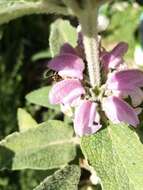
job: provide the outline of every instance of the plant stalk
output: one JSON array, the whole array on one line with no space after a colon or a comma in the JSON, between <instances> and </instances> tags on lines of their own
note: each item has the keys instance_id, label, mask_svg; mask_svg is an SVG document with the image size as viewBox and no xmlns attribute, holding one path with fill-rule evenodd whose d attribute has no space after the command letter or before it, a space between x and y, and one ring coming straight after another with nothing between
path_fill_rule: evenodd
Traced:
<instances>
[{"instance_id":1,"label":"plant stalk","mask_svg":"<svg viewBox=\"0 0 143 190\"><path fill-rule=\"evenodd\" d=\"M101 79L100 75L100 71L99 54L99 50L98 33L98 20L97 22L98 16L98 7L95 7L94 12L93 10L89 11L84 11L84 13L78 17L82 28L83 37L83 41L85 50L86 57L88 68L89 75L90 81L92 88L94 88L100 86Z\"/></svg>"}]
</instances>

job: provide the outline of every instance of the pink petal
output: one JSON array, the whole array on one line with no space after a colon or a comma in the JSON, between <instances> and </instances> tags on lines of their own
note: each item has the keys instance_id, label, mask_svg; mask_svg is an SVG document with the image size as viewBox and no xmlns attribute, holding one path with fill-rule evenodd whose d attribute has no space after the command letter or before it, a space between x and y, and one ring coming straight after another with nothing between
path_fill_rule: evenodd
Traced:
<instances>
[{"instance_id":1,"label":"pink petal","mask_svg":"<svg viewBox=\"0 0 143 190\"><path fill-rule=\"evenodd\" d=\"M124 60L123 59L124 54L127 52L128 48L128 44L124 42L120 42L117 46L115 46L113 50L111 52L107 52L102 55L101 62L103 66L103 68L106 72L109 68L113 69L117 68L119 65L123 64Z\"/></svg>"},{"instance_id":2,"label":"pink petal","mask_svg":"<svg viewBox=\"0 0 143 190\"><path fill-rule=\"evenodd\" d=\"M67 69L63 70L62 70L57 73L64 78L71 77L72 78L76 78L82 80L83 78L83 73L80 71L73 69L68 69L70 70Z\"/></svg>"},{"instance_id":3,"label":"pink petal","mask_svg":"<svg viewBox=\"0 0 143 190\"><path fill-rule=\"evenodd\" d=\"M68 80L63 80L55 84L52 88L49 94L49 100L51 104L71 104L72 102L73 101L78 98L83 94L85 94L85 91L81 84L79 80L75 79L66 79Z\"/></svg>"},{"instance_id":4,"label":"pink petal","mask_svg":"<svg viewBox=\"0 0 143 190\"><path fill-rule=\"evenodd\" d=\"M107 82L107 85L108 89L115 90L120 90L118 91L127 90L132 90L137 87L142 87L143 85L143 72L137 69L127 69L129 70L124 70L117 72L112 73L114 74L109 75Z\"/></svg>"},{"instance_id":5,"label":"pink petal","mask_svg":"<svg viewBox=\"0 0 143 190\"><path fill-rule=\"evenodd\" d=\"M79 136L87 135L92 134L98 131L101 127L101 125L99 123L99 116L96 110L96 104L90 101L86 100L83 100L79 103L81 104L77 107L76 108L75 112L74 125L75 133Z\"/></svg>"},{"instance_id":6,"label":"pink petal","mask_svg":"<svg viewBox=\"0 0 143 190\"><path fill-rule=\"evenodd\" d=\"M129 95L131 98L131 99L133 107L137 107L139 105L143 102L143 91L139 88L135 88L132 90L122 90L124 91L113 90L113 94L118 97L120 98L124 98L123 99L128 97Z\"/></svg>"},{"instance_id":7,"label":"pink petal","mask_svg":"<svg viewBox=\"0 0 143 190\"><path fill-rule=\"evenodd\" d=\"M107 52L102 58L101 62L102 62L103 69L106 71L107 71L111 68L112 69L114 69L124 62L122 57L115 57L110 53Z\"/></svg>"},{"instance_id":8,"label":"pink petal","mask_svg":"<svg viewBox=\"0 0 143 190\"><path fill-rule=\"evenodd\" d=\"M77 54L75 50L70 44L66 43L61 47L60 51L60 55L63 54L68 54L66 53L76 55Z\"/></svg>"},{"instance_id":9,"label":"pink petal","mask_svg":"<svg viewBox=\"0 0 143 190\"><path fill-rule=\"evenodd\" d=\"M119 43L115 46L111 52L111 53L113 56L114 57L123 57L126 52L127 52L128 48L128 44L124 42L121 42Z\"/></svg>"},{"instance_id":10,"label":"pink petal","mask_svg":"<svg viewBox=\"0 0 143 190\"><path fill-rule=\"evenodd\" d=\"M101 53L99 55L100 61L102 65L101 65L103 69L104 72L108 72L109 68L109 63L110 53L105 50L102 51L98 53Z\"/></svg>"},{"instance_id":11,"label":"pink petal","mask_svg":"<svg viewBox=\"0 0 143 190\"><path fill-rule=\"evenodd\" d=\"M66 53L68 54L63 54L56 57L51 60L48 65L49 68L57 72L59 72L59 75L63 77L73 77L78 79L82 79L83 77L83 73L82 75L84 68L84 61L83 63L82 59L75 55L70 54Z\"/></svg>"},{"instance_id":12,"label":"pink petal","mask_svg":"<svg viewBox=\"0 0 143 190\"><path fill-rule=\"evenodd\" d=\"M130 105L121 99L117 97L113 96L111 96L105 99L104 100L102 105L103 109L105 112L108 118L114 123L118 123L122 122L127 123L135 127L139 124L139 120L135 111Z\"/></svg>"},{"instance_id":13,"label":"pink petal","mask_svg":"<svg viewBox=\"0 0 143 190\"><path fill-rule=\"evenodd\" d=\"M132 105L135 107L139 105L143 102L143 91L139 88L135 88L135 89L129 92L130 97L131 95Z\"/></svg>"},{"instance_id":14,"label":"pink petal","mask_svg":"<svg viewBox=\"0 0 143 190\"><path fill-rule=\"evenodd\" d=\"M79 99L80 96L85 93L84 89L83 88L78 86L78 87L72 90L72 92L71 92L64 97L63 102L65 104L70 104L68 103L72 104L73 107L75 102L78 98Z\"/></svg>"},{"instance_id":15,"label":"pink petal","mask_svg":"<svg viewBox=\"0 0 143 190\"><path fill-rule=\"evenodd\" d=\"M113 95L119 98L123 99L127 98L129 94L128 95L128 91L125 91L113 90Z\"/></svg>"},{"instance_id":16,"label":"pink petal","mask_svg":"<svg viewBox=\"0 0 143 190\"><path fill-rule=\"evenodd\" d=\"M114 69L115 69L119 66L124 63L124 61L122 57L114 57L112 54L110 57L109 64L109 68Z\"/></svg>"}]
</instances>

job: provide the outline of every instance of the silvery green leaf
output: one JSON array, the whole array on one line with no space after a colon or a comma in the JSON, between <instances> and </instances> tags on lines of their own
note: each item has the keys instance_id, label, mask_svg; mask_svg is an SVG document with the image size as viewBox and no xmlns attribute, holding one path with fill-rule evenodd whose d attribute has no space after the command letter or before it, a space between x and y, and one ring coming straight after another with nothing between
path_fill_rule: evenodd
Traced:
<instances>
[{"instance_id":1,"label":"silvery green leaf","mask_svg":"<svg viewBox=\"0 0 143 190\"><path fill-rule=\"evenodd\" d=\"M42 106L48 108L54 109L56 110L60 110L59 107L60 106L50 104L48 95L51 88L51 86L46 86L48 87L42 87L39 89L33 91L26 95L26 100L31 103Z\"/></svg>"},{"instance_id":2,"label":"silvery green leaf","mask_svg":"<svg viewBox=\"0 0 143 190\"><path fill-rule=\"evenodd\" d=\"M143 185L143 149L143 145L140 139L135 130L131 129L126 125L122 124L116 125L111 124L111 125L104 129L98 132L94 135L87 137L83 137L81 144L82 149L84 154L96 171L102 182L103 190L137 190L142 189ZM143 137L143 133L141 131L139 135Z\"/></svg>"},{"instance_id":3,"label":"silvery green leaf","mask_svg":"<svg viewBox=\"0 0 143 190\"><path fill-rule=\"evenodd\" d=\"M38 124L27 111L21 108L18 108L17 115L18 124L20 132L28 130L34 127L37 127Z\"/></svg>"},{"instance_id":4,"label":"silvery green leaf","mask_svg":"<svg viewBox=\"0 0 143 190\"><path fill-rule=\"evenodd\" d=\"M51 27L51 31L49 41L50 45L50 49L52 57L53 57L58 54L59 54L61 46L65 43L67 42L74 47L75 45L76 47L77 38L77 34L76 29L68 22L70 21L59 19L57 20L53 23L52 23Z\"/></svg>"},{"instance_id":5,"label":"silvery green leaf","mask_svg":"<svg viewBox=\"0 0 143 190\"><path fill-rule=\"evenodd\" d=\"M42 183L33 190L78 190L78 186L80 175L80 170L79 166L75 165L70 165L56 172L51 176L46 178Z\"/></svg>"},{"instance_id":6,"label":"silvery green leaf","mask_svg":"<svg viewBox=\"0 0 143 190\"><path fill-rule=\"evenodd\" d=\"M66 125L60 121L51 120L43 123L39 125L35 128L32 128L26 131L22 132L16 132L8 136L0 142L0 169L9 169L16 170L29 168L32 169L51 169L58 168L62 167L75 158L76 154L76 147L77 139L73 135L73 131L72 127Z\"/></svg>"},{"instance_id":7,"label":"silvery green leaf","mask_svg":"<svg viewBox=\"0 0 143 190\"><path fill-rule=\"evenodd\" d=\"M67 11L66 7L60 5L53 1L49 0L0 0L0 24L6 23L16 18L26 15L35 14L35 13L38 14L44 13L46 14L50 13L61 14L68 14Z\"/></svg>"}]
</instances>

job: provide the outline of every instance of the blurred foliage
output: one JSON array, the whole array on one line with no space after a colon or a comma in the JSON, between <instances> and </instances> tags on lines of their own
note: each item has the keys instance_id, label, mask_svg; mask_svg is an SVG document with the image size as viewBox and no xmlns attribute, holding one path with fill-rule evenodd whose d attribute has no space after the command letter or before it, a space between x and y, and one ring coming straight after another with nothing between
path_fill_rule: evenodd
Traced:
<instances>
[{"instance_id":1,"label":"blurred foliage","mask_svg":"<svg viewBox=\"0 0 143 190\"><path fill-rule=\"evenodd\" d=\"M37 52L42 49L48 48L48 42L49 28L48 26L50 22L50 17L42 16L33 16L17 20L12 22L7 25L2 26L1 30L3 34L0 41L0 84L1 82L0 89L0 99L3 101L0 101L0 128L1 132L0 137L1 138L5 136L9 133L16 130L16 114L17 107L24 105L24 95L28 92L37 87L43 82L42 75L44 67L44 63L31 62L31 57L33 53ZM6 126L5 130L2 129Z\"/></svg>"},{"instance_id":2,"label":"blurred foliage","mask_svg":"<svg viewBox=\"0 0 143 190\"><path fill-rule=\"evenodd\" d=\"M134 35L139 23L139 21L140 15L143 10L142 7L137 6L137 5L133 7L133 5L126 2L119 4L119 2L116 4L114 4L110 7L109 7L107 12L110 17L110 23L108 28L104 33L104 42L105 46L110 46L109 49L113 47L118 41L124 41L128 43L129 45L129 49L126 55L127 60L128 58L128 63L129 61L133 61L134 49L136 42L135 36Z\"/></svg>"},{"instance_id":3,"label":"blurred foliage","mask_svg":"<svg viewBox=\"0 0 143 190\"><path fill-rule=\"evenodd\" d=\"M54 17L42 15L37 16L33 15L33 16L21 18L9 23L9 24L1 26L0 31L0 132L0 139L4 138L5 136L14 131L18 130L17 121L16 116L18 107L25 107L25 95L32 90L41 86L46 82L43 79L43 71L45 70L45 66L44 62L36 61L38 62L32 62L31 57L34 54L38 52L48 48L49 26L52 21ZM41 174L37 175L38 171L34 172L34 171L15 172L5 171L0 173L0 190L26 190L30 189L39 183L45 176L41 179ZM27 108L33 113L39 121L40 119L39 113L36 113L36 109L28 106ZM35 175L40 176L35 178ZM37 179L40 178L40 180Z\"/></svg>"}]
</instances>

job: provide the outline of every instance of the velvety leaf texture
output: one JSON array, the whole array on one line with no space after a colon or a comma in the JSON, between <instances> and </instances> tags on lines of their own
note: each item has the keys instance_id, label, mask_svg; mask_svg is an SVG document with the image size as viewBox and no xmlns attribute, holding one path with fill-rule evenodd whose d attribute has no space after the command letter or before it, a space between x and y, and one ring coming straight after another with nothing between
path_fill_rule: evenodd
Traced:
<instances>
[{"instance_id":1,"label":"velvety leaf texture","mask_svg":"<svg viewBox=\"0 0 143 190\"><path fill-rule=\"evenodd\" d=\"M65 43L67 42L71 45L75 46L76 45L77 37L77 33L75 28L70 25L69 21L65 21L61 19L56 20L53 24L52 22L50 36L49 40L51 53L53 57L58 54L59 54L61 46Z\"/></svg>"},{"instance_id":2,"label":"velvety leaf texture","mask_svg":"<svg viewBox=\"0 0 143 190\"><path fill-rule=\"evenodd\" d=\"M57 171L56 173L51 176L46 178L39 186L34 189L35 190L78 190L78 184L80 176L80 168L78 166L74 165L71 165L67 166L61 170Z\"/></svg>"},{"instance_id":3,"label":"velvety leaf texture","mask_svg":"<svg viewBox=\"0 0 143 190\"><path fill-rule=\"evenodd\" d=\"M136 132L132 129L125 125L119 124L121 125L111 125L106 128L102 130L96 134L89 137L84 137L81 144L84 154L89 161L89 162L94 168L97 172L98 175L101 179L103 187L103 190L139 190L143 188L143 146L141 141L139 137L143 136L143 132L138 136Z\"/></svg>"},{"instance_id":4,"label":"velvety leaf texture","mask_svg":"<svg viewBox=\"0 0 143 190\"><path fill-rule=\"evenodd\" d=\"M22 16L37 13L35 14L42 13L54 13L67 14L67 10L65 8L52 3L51 2L53 1L45 0L47 1L43 0L1 0L0 3L0 24L6 23L14 19Z\"/></svg>"},{"instance_id":5,"label":"velvety leaf texture","mask_svg":"<svg viewBox=\"0 0 143 190\"><path fill-rule=\"evenodd\" d=\"M48 97L50 89L51 89L51 86L46 86L48 87L43 87L39 89L33 91L26 95L26 100L31 103L45 107L53 109L59 110L59 106L51 105L49 102L49 97Z\"/></svg>"},{"instance_id":6,"label":"velvety leaf texture","mask_svg":"<svg viewBox=\"0 0 143 190\"><path fill-rule=\"evenodd\" d=\"M6 168L15 170L28 168L35 169L50 169L57 168L61 167L69 162L75 158L76 154L75 138L73 136L73 130L71 127L67 126L62 122L58 121L52 121L52 120L42 124L37 127L24 132L18 133L14 133L10 135L0 142L0 169L4 169Z\"/></svg>"},{"instance_id":7,"label":"velvety leaf texture","mask_svg":"<svg viewBox=\"0 0 143 190\"><path fill-rule=\"evenodd\" d=\"M17 117L19 129L21 132L24 131L28 130L34 127L37 127L38 125L37 123L28 112L25 112L27 111L21 108L19 108L17 113Z\"/></svg>"}]
</instances>

